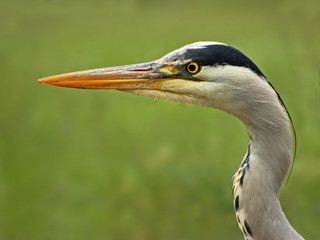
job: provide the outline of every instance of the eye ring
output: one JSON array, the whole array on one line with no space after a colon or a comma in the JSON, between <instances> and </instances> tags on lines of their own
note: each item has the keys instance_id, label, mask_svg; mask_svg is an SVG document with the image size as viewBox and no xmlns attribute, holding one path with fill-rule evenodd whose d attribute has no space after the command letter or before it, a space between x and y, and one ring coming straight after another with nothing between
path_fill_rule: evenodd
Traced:
<instances>
[{"instance_id":1,"label":"eye ring","mask_svg":"<svg viewBox=\"0 0 320 240\"><path fill-rule=\"evenodd\" d=\"M195 74L199 72L200 70L200 65L198 63L192 62L190 64L189 62L186 66L186 70L191 74Z\"/></svg>"}]
</instances>

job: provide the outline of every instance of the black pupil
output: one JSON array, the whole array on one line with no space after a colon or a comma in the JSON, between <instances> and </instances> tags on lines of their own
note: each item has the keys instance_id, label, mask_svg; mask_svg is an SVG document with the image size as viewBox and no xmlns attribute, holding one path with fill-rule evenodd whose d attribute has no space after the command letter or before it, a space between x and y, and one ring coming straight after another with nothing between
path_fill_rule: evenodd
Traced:
<instances>
[{"instance_id":1,"label":"black pupil","mask_svg":"<svg viewBox=\"0 0 320 240\"><path fill-rule=\"evenodd\" d=\"M188 68L190 72L194 72L196 69L196 68L195 64L190 64Z\"/></svg>"}]
</instances>

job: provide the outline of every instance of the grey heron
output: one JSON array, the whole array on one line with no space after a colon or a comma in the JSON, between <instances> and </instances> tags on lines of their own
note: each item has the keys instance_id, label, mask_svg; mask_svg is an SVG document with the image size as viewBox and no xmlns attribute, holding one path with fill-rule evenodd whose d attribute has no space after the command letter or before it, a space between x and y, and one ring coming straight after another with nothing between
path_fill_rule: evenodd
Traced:
<instances>
[{"instance_id":1,"label":"grey heron","mask_svg":"<svg viewBox=\"0 0 320 240\"><path fill-rule=\"evenodd\" d=\"M245 125L249 138L248 149L233 179L234 208L238 224L245 239L266 240L274 239L279 240L303 239L290 224L282 210L279 200L279 190L291 164L292 158L292 135L290 123L291 118L279 95L258 67L246 56L238 50L225 44L214 42L198 42L184 46L168 54L158 60L147 63L97 69L63 74L37 80L41 83L49 85L75 88L92 89L115 89L139 95L182 103L187 103L219 109L237 117Z\"/></svg>"}]
</instances>

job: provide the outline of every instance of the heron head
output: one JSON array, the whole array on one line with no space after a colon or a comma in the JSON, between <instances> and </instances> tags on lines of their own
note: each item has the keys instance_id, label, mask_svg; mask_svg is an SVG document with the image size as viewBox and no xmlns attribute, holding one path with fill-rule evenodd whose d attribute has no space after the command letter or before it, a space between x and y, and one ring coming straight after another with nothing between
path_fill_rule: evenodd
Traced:
<instances>
[{"instance_id":1,"label":"heron head","mask_svg":"<svg viewBox=\"0 0 320 240\"><path fill-rule=\"evenodd\" d=\"M171 52L158 60L147 63L97 69L70 73L49 77L38 80L41 83L56 86L87 89L115 89L133 93L139 95L169 100L173 101L208 106L218 108L236 115L235 112L239 112L245 106L252 87L256 84L261 84L266 79L260 70L251 60L238 50L225 44L214 42L197 42L183 47Z\"/></svg>"}]
</instances>

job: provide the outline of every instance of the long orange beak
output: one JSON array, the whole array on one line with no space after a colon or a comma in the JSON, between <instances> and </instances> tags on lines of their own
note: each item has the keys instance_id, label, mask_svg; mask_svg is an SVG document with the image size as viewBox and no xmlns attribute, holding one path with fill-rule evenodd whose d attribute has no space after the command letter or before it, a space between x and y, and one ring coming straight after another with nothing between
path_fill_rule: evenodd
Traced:
<instances>
[{"instance_id":1,"label":"long orange beak","mask_svg":"<svg viewBox=\"0 0 320 240\"><path fill-rule=\"evenodd\" d=\"M161 90L162 84L170 78L177 77L178 71L172 66L163 66L156 62L151 62L149 63L137 64L124 66L105 68L68 73L44 78L37 80L41 83L54 86L89 89L117 89L121 90L144 89Z\"/></svg>"}]
</instances>

